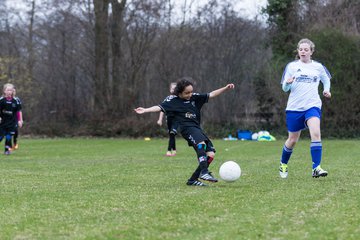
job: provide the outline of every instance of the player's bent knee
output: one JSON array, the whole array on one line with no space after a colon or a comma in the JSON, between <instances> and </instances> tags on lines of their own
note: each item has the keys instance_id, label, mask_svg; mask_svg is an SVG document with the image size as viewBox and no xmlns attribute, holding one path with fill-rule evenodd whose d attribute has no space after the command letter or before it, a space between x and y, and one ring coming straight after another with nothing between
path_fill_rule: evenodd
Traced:
<instances>
[{"instance_id":1,"label":"player's bent knee","mask_svg":"<svg viewBox=\"0 0 360 240\"><path fill-rule=\"evenodd\" d=\"M295 146L298 141L298 138L296 137L290 137L290 139L289 137L287 141L290 146Z\"/></svg>"},{"instance_id":2,"label":"player's bent knee","mask_svg":"<svg viewBox=\"0 0 360 240\"><path fill-rule=\"evenodd\" d=\"M213 152L207 152L207 156L213 158L215 157L215 153Z\"/></svg>"}]
</instances>

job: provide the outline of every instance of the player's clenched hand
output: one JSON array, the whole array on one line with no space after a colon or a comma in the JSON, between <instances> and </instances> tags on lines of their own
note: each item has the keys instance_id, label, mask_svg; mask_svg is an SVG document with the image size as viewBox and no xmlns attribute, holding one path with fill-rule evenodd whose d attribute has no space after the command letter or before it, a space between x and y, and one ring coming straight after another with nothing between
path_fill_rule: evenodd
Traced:
<instances>
[{"instance_id":1,"label":"player's clenched hand","mask_svg":"<svg viewBox=\"0 0 360 240\"><path fill-rule=\"evenodd\" d=\"M323 94L325 97L330 98L331 98L331 93L328 91L324 91Z\"/></svg>"},{"instance_id":2,"label":"player's clenched hand","mask_svg":"<svg viewBox=\"0 0 360 240\"><path fill-rule=\"evenodd\" d=\"M134 109L135 112L139 114L141 114L145 113L145 108L141 107L137 107L139 108Z\"/></svg>"},{"instance_id":3,"label":"player's clenched hand","mask_svg":"<svg viewBox=\"0 0 360 240\"><path fill-rule=\"evenodd\" d=\"M292 77L286 80L286 83L289 84L293 83L295 79L295 77L296 76Z\"/></svg>"},{"instance_id":4,"label":"player's clenched hand","mask_svg":"<svg viewBox=\"0 0 360 240\"><path fill-rule=\"evenodd\" d=\"M228 89L234 89L235 85L231 83L232 84L227 84L226 87Z\"/></svg>"}]
</instances>

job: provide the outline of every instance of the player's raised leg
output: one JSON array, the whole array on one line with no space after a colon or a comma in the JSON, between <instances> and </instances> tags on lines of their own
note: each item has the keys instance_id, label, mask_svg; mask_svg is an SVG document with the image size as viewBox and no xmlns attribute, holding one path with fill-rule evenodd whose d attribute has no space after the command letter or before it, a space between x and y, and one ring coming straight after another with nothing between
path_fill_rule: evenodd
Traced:
<instances>
[{"instance_id":1,"label":"player's raised leg","mask_svg":"<svg viewBox=\"0 0 360 240\"><path fill-rule=\"evenodd\" d=\"M299 131L295 132L289 132L288 134L288 138L285 143L283 147L282 154L280 161L279 173L281 178L287 178L288 176L288 163L292 154L294 148L300 136L301 132L302 131Z\"/></svg>"}]
</instances>

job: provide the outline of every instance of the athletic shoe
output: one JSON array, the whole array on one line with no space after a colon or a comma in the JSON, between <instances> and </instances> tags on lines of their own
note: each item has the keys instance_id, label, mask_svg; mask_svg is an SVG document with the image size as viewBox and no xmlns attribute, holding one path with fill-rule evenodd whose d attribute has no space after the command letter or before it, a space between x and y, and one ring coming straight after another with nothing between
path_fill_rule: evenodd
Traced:
<instances>
[{"instance_id":1,"label":"athletic shoe","mask_svg":"<svg viewBox=\"0 0 360 240\"><path fill-rule=\"evenodd\" d=\"M173 156L172 155L171 151L167 151L165 155L165 156L169 157Z\"/></svg>"},{"instance_id":2,"label":"athletic shoe","mask_svg":"<svg viewBox=\"0 0 360 240\"><path fill-rule=\"evenodd\" d=\"M171 156L176 156L176 150L172 150L174 151L171 151Z\"/></svg>"},{"instance_id":3,"label":"athletic shoe","mask_svg":"<svg viewBox=\"0 0 360 240\"><path fill-rule=\"evenodd\" d=\"M313 178L326 177L328 174L328 172L324 170L319 166L317 167L314 169L313 168L312 176Z\"/></svg>"},{"instance_id":4,"label":"athletic shoe","mask_svg":"<svg viewBox=\"0 0 360 240\"><path fill-rule=\"evenodd\" d=\"M200 181L196 180L191 180L189 179L186 184L189 186L208 186L208 185Z\"/></svg>"},{"instance_id":5,"label":"athletic shoe","mask_svg":"<svg viewBox=\"0 0 360 240\"><path fill-rule=\"evenodd\" d=\"M6 155L10 155L12 153L10 152L12 151L8 150L3 153Z\"/></svg>"},{"instance_id":6,"label":"athletic shoe","mask_svg":"<svg viewBox=\"0 0 360 240\"><path fill-rule=\"evenodd\" d=\"M288 174L288 168L287 164L280 163L279 171L281 179L282 178L287 178Z\"/></svg>"},{"instance_id":7,"label":"athletic shoe","mask_svg":"<svg viewBox=\"0 0 360 240\"><path fill-rule=\"evenodd\" d=\"M11 149L16 150L20 147L19 146L18 143L17 145L16 143L15 146Z\"/></svg>"},{"instance_id":8,"label":"athletic shoe","mask_svg":"<svg viewBox=\"0 0 360 240\"><path fill-rule=\"evenodd\" d=\"M207 170L209 169L205 169L201 171L200 175L200 179L205 180L211 182L218 182L218 180L212 176L212 174Z\"/></svg>"}]
</instances>

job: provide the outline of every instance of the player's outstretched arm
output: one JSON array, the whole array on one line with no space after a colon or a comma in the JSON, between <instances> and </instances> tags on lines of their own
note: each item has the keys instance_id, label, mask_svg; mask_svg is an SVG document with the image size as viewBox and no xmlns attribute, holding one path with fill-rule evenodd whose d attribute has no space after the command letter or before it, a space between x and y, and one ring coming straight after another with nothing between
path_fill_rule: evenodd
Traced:
<instances>
[{"instance_id":1,"label":"player's outstretched arm","mask_svg":"<svg viewBox=\"0 0 360 240\"><path fill-rule=\"evenodd\" d=\"M210 93L209 97L212 98L217 96L221 94L227 90L230 89L234 89L235 85L231 83L232 84L228 84L224 87L218 89L211 92Z\"/></svg>"},{"instance_id":2,"label":"player's outstretched arm","mask_svg":"<svg viewBox=\"0 0 360 240\"><path fill-rule=\"evenodd\" d=\"M140 114L151 112L160 112L161 110L162 109L158 106L154 106L147 108L139 107L133 110L137 113Z\"/></svg>"}]
</instances>

